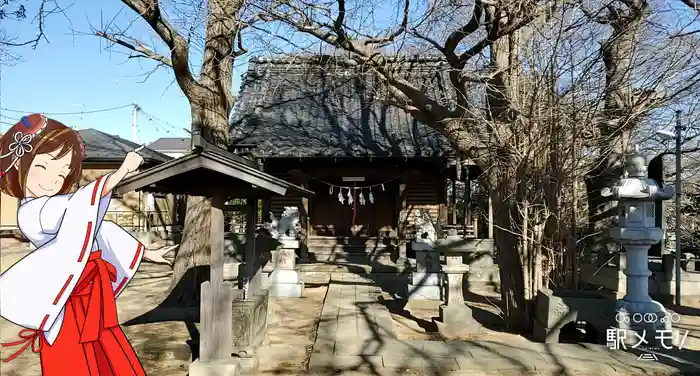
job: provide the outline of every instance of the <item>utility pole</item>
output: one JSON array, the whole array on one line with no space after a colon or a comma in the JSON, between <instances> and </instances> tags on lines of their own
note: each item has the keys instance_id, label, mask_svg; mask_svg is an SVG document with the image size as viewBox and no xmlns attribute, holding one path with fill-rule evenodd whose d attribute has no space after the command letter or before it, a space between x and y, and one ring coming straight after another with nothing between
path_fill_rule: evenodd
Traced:
<instances>
[{"instance_id":1,"label":"utility pole","mask_svg":"<svg viewBox=\"0 0 700 376\"><path fill-rule=\"evenodd\" d=\"M675 200L675 272L676 276L675 295L675 303L677 307L681 307L681 192L682 178L681 173L682 165L681 160L682 156L681 149L682 132L684 129L681 122L681 111L679 110L675 112L676 117L675 138L676 175L675 178L675 189L676 193Z\"/></svg>"},{"instance_id":2,"label":"utility pole","mask_svg":"<svg viewBox=\"0 0 700 376\"><path fill-rule=\"evenodd\" d=\"M138 123L138 112L140 111L140 107L135 103L133 103L133 111L132 132L132 140L134 143L138 143L137 131Z\"/></svg>"}]
</instances>

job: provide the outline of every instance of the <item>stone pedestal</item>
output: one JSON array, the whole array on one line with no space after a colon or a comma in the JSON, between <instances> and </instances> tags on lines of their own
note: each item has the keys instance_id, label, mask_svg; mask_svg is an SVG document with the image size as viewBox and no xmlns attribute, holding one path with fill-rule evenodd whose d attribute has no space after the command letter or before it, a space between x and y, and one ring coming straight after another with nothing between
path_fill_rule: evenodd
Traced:
<instances>
[{"instance_id":1,"label":"stone pedestal","mask_svg":"<svg viewBox=\"0 0 700 376\"><path fill-rule=\"evenodd\" d=\"M626 252L626 266L624 270L627 280L626 293L622 300L618 300L616 308L615 325L625 331L625 343L633 345L639 342L638 337L644 335L651 346L657 342L655 338L663 331L670 331L672 322L670 314L661 303L652 300L649 294L649 278L651 274L648 268L648 251L652 241L639 240L635 241L621 241ZM663 231L660 229L649 229L646 231Z\"/></svg>"},{"instance_id":2,"label":"stone pedestal","mask_svg":"<svg viewBox=\"0 0 700 376\"><path fill-rule=\"evenodd\" d=\"M250 295L244 300L234 300L232 304L232 340L233 344L232 353L239 357L239 364L242 372L249 373L255 372L258 363L257 350L261 344L265 341L267 334L267 319L269 296L269 291L265 289L260 289L257 294Z\"/></svg>"},{"instance_id":3,"label":"stone pedestal","mask_svg":"<svg viewBox=\"0 0 700 376\"><path fill-rule=\"evenodd\" d=\"M198 359L191 363L189 369L189 376L240 376L239 360L235 358L229 358L229 359L209 361L203 362Z\"/></svg>"},{"instance_id":4,"label":"stone pedestal","mask_svg":"<svg viewBox=\"0 0 700 376\"><path fill-rule=\"evenodd\" d=\"M469 271L469 266L462 263L462 253L448 253L446 255L446 265L442 267L444 275L447 275L447 295L446 304L441 305L439 309L440 322L437 323L439 332L444 335L469 334L479 333L481 330L481 325L473 319L472 311L465 303L463 295L463 275Z\"/></svg>"},{"instance_id":5,"label":"stone pedestal","mask_svg":"<svg viewBox=\"0 0 700 376\"><path fill-rule=\"evenodd\" d=\"M297 297L301 297L303 293L304 283L301 281L299 272L296 268L296 250L299 246L299 242L294 238L280 238L279 240L282 244L282 248L277 251L275 266L269 277L268 281L270 294L272 296Z\"/></svg>"},{"instance_id":6,"label":"stone pedestal","mask_svg":"<svg viewBox=\"0 0 700 376\"><path fill-rule=\"evenodd\" d=\"M443 276L440 272L440 263L439 254L429 243L413 242L412 247L416 255L416 268L411 277L411 282L408 286L407 297L412 300L442 300L443 296L442 294Z\"/></svg>"}]
</instances>

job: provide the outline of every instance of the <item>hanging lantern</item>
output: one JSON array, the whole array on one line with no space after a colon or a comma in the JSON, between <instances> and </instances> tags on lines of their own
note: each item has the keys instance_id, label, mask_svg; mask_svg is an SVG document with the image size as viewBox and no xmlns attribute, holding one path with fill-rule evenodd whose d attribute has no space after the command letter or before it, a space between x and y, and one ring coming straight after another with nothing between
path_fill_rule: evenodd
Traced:
<instances>
[{"instance_id":1,"label":"hanging lantern","mask_svg":"<svg viewBox=\"0 0 700 376\"><path fill-rule=\"evenodd\" d=\"M385 191L385 188L383 183L382 182L381 187L382 191Z\"/></svg>"},{"instance_id":2,"label":"hanging lantern","mask_svg":"<svg viewBox=\"0 0 700 376\"><path fill-rule=\"evenodd\" d=\"M339 191L338 196L338 200L340 204L344 204L345 198L343 195L342 188Z\"/></svg>"},{"instance_id":3,"label":"hanging lantern","mask_svg":"<svg viewBox=\"0 0 700 376\"><path fill-rule=\"evenodd\" d=\"M354 202L353 193L351 189L348 189L348 205L353 205Z\"/></svg>"},{"instance_id":4,"label":"hanging lantern","mask_svg":"<svg viewBox=\"0 0 700 376\"><path fill-rule=\"evenodd\" d=\"M360 205L365 205L366 203L365 198L362 192L360 191L359 197L358 197Z\"/></svg>"},{"instance_id":5,"label":"hanging lantern","mask_svg":"<svg viewBox=\"0 0 700 376\"><path fill-rule=\"evenodd\" d=\"M329 195L332 195L334 191L333 190L333 186L330 186L329 189Z\"/></svg>"},{"instance_id":6,"label":"hanging lantern","mask_svg":"<svg viewBox=\"0 0 700 376\"><path fill-rule=\"evenodd\" d=\"M370 203L374 203L374 197L370 186L368 197Z\"/></svg>"}]
</instances>

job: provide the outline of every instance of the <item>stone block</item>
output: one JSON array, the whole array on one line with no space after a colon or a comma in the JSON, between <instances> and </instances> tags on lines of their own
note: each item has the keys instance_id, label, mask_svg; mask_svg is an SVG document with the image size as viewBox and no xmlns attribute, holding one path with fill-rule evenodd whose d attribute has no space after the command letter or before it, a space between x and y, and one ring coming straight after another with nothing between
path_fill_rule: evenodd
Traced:
<instances>
[{"instance_id":1,"label":"stone block","mask_svg":"<svg viewBox=\"0 0 700 376\"><path fill-rule=\"evenodd\" d=\"M276 269L270 274L269 279L269 283L274 284L276 283L293 284L299 283L301 281L300 277L299 272L295 270L281 269Z\"/></svg>"},{"instance_id":2,"label":"stone block","mask_svg":"<svg viewBox=\"0 0 700 376\"><path fill-rule=\"evenodd\" d=\"M440 262L440 257L439 252L431 250L427 251L416 251L416 272L424 272L431 273L439 272L441 267Z\"/></svg>"},{"instance_id":3,"label":"stone block","mask_svg":"<svg viewBox=\"0 0 700 376\"><path fill-rule=\"evenodd\" d=\"M414 272L413 272L411 276L411 285L432 286L441 286L443 283L443 276L439 273Z\"/></svg>"},{"instance_id":4,"label":"stone block","mask_svg":"<svg viewBox=\"0 0 700 376\"><path fill-rule=\"evenodd\" d=\"M482 328L480 324L473 318L472 311L468 306L464 305L458 306L454 304L450 304L448 305L441 305L439 308L439 315L440 321L437 325L440 332L444 335L469 334L475 334L480 333Z\"/></svg>"},{"instance_id":5,"label":"stone block","mask_svg":"<svg viewBox=\"0 0 700 376\"><path fill-rule=\"evenodd\" d=\"M230 358L230 359L210 361L208 362L203 362L198 359L191 363L189 369L189 376L240 376L241 371L239 365L239 360L235 358Z\"/></svg>"},{"instance_id":6,"label":"stone block","mask_svg":"<svg viewBox=\"0 0 700 376\"><path fill-rule=\"evenodd\" d=\"M443 300L443 289L439 286L428 286L416 285L408 284L407 289L406 295L409 300Z\"/></svg>"},{"instance_id":7,"label":"stone block","mask_svg":"<svg viewBox=\"0 0 700 376\"><path fill-rule=\"evenodd\" d=\"M252 357L257 349L266 337L267 329L267 317L269 297L269 290L261 290L259 294L251 296L248 300L237 300L232 302L232 331L233 353L239 355L240 358Z\"/></svg>"},{"instance_id":8,"label":"stone block","mask_svg":"<svg viewBox=\"0 0 700 376\"><path fill-rule=\"evenodd\" d=\"M694 272L698 271L697 268L696 264L697 260L695 259L691 259L687 261L685 270L689 272Z\"/></svg>"},{"instance_id":9,"label":"stone block","mask_svg":"<svg viewBox=\"0 0 700 376\"><path fill-rule=\"evenodd\" d=\"M616 300L595 292L580 292L565 290L554 291L545 289L541 289L538 293L535 305L535 318L537 323L543 327L536 328L537 334L535 338L539 341L544 341L548 343L555 343L558 339L558 331L568 323L576 321L584 321L595 327L598 343L604 342L606 330L614 321Z\"/></svg>"},{"instance_id":10,"label":"stone block","mask_svg":"<svg viewBox=\"0 0 700 376\"><path fill-rule=\"evenodd\" d=\"M302 297L304 290L304 282L299 282L297 283L270 283L269 288L270 296L279 297Z\"/></svg>"},{"instance_id":11,"label":"stone block","mask_svg":"<svg viewBox=\"0 0 700 376\"><path fill-rule=\"evenodd\" d=\"M257 355L252 357L246 358L239 358L239 367L242 374L253 374L257 372L259 368L259 358Z\"/></svg>"},{"instance_id":12,"label":"stone block","mask_svg":"<svg viewBox=\"0 0 700 376\"><path fill-rule=\"evenodd\" d=\"M559 328L549 328L545 325L536 320L535 321L533 327L533 337L535 341L542 343L559 343L559 336L560 332Z\"/></svg>"}]
</instances>

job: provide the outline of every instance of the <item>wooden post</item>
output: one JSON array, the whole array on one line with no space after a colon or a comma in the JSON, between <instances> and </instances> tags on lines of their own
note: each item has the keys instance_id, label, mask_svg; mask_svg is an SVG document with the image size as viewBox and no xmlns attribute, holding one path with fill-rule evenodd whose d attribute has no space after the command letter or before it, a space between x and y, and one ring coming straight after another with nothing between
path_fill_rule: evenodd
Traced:
<instances>
[{"instance_id":1,"label":"wooden post","mask_svg":"<svg viewBox=\"0 0 700 376\"><path fill-rule=\"evenodd\" d=\"M212 285L212 293L215 294L223 282L224 246L224 239L225 225L223 209L225 201L220 197L215 197L211 199L211 224L210 228L211 234L211 258L210 281Z\"/></svg>"},{"instance_id":2,"label":"wooden post","mask_svg":"<svg viewBox=\"0 0 700 376\"><path fill-rule=\"evenodd\" d=\"M489 239L493 239L494 234L493 217L493 210L492 199L489 193L488 200L488 237Z\"/></svg>"},{"instance_id":3,"label":"wooden post","mask_svg":"<svg viewBox=\"0 0 700 376\"><path fill-rule=\"evenodd\" d=\"M210 281L203 283L201 293L201 327L200 360L204 362L221 359L226 359L231 356L232 346L231 338L232 328L232 314L231 287L230 283L224 283L223 276L224 252L224 218L223 209L225 201L224 197L213 197L211 201L211 213L210 238L211 246Z\"/></svg>"},{"instance_id":4,"label":"wooden post","mask_svg":"<svg viewBox=\"0 0 700 376\"><path fill-rule=\"evenodd\" d=\"M244 284L243 288L246 292L245 299L248 299L258 293L260 289L260 282L258 266L255 243L256 237L255 227L257 222L257 198L248 197L246 205L246 228L245 265L244 269L245 273L243 280Z\"/></svg>"},{"instance_id":5,"label":"wooden post","mask_svg":"<svg viewBox=\"0 0 700 376\"><path fill-rule=\"evenodd\" d=\"M465 236L469 231L468 230L472 224L471 217L471 179L470 170L469 166L466 166L465 182L464 197L464 232Z\"/></svg>"},{"instance_id":6,"label":"wooden post","mask_svg":"<svg viewBox=\"0 0 700 376\"><path fill-rule=\"evenodd\" d=\"M401 265L407 261L406 236L406 226L408 213L407 213L406 190L406 184L403 182L399 184L396 205L399 210L398 212L397 227L397 240L399 249L398 262Z\"/></svg>"},{"instance_id":7,"label":"wooden post","mask_svg":"<svg viewBox=\"0 0 700 376\"><path fill-rule=\"evenodd\" d=\"M200 320L200 337L199 360L203 362L208 362L215 359L215 355L213 339L214 339L213 331L213 316L212 307L215 303L211 291L211 281L206 281L201 284Z\"/></svg>"},{"instance_id":8,"label":"wooden post","mask_svg":"<svg viewBox=\"0 0 700 376\"><path fill-rule=\"evenodd\" d=\"M262 205L261 216L262 222L266 222L270 219L269 214L270 216L271 206L271 200L270 198L266 198L262 200Z\"/></svg>"},{"instance_id":9,"label":"wooden post","mask_svg":"<svg viewBox=\"0 0 700 376\"><path fill-rule=\"evenodd\" d=\"M451 198L450 202L451 208L451 219L450 224L452 225L456 225L457 223L457 215L456 194L456 179L451 179Z\"/></svg>"}]
</instances>

